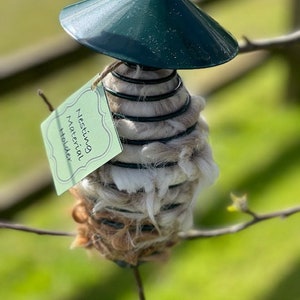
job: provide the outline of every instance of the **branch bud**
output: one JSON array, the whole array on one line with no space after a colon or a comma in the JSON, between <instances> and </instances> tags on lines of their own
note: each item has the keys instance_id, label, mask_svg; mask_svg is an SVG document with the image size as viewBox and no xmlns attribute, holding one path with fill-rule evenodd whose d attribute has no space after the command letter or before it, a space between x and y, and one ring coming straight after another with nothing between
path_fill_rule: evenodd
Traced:
<instances>
[{"instance_id":1,"label":"branch bud","mask_svg":"<svg viewBox=\"0 0 300 300\"><path fill-rule=\"evenodd\" d=\"M248 205L247 196L246 194L240 197L235 195L232 192L230 195L231 201L232 199L232 204L226 208L230 212L242 212L247 213L248 211Z\"/></svg>"}]
</instances>

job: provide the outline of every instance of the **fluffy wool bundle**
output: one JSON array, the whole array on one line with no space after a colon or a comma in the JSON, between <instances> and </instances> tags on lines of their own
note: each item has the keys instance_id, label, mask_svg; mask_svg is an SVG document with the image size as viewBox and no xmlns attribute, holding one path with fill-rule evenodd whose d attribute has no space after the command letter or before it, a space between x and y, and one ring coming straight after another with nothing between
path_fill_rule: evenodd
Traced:
<instances>
[{"instance_id":1,"label":"fluffy wool bundle","mask_svg":"<svg viewBox=\"0 0 300 300\"><path fill-rule=\"evenodd\" d=\"M204 186L212 183L217 175L217 168L213 161L210 148L207 142L208 128L200 113L206 104L201 97L191 96L184 86L181 79L175 70L155 69L122 63L106 75L102 82L105 89L114 122L124 148L122 153L92 173L71 189L71 193L79 200L73 211L74 220L79 223L77 240L73 243L77 246L94 247L105 257L122 265L136 265L142 261L157 260L165 257L166 250L177 242L177 233L191 227L193 206L198 194Z\"/></svg>"}]
</instances>

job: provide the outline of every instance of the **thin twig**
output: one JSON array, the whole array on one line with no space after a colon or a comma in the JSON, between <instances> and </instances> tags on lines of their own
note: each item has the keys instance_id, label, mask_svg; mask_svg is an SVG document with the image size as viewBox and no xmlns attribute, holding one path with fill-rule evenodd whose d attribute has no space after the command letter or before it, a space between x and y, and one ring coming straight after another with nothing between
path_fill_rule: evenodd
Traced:
<instances>
[{"instance_id":1,"label":"thin twig","mask_svg":"<svg viewBox=\"0 0 300 300\"><path fill-rule=\"evenodd\" d=\"M138 268L137 266L132 268L134 276L138 290L139 300L145 300L145 296L144 292L143 285L140 273Z\"/></svg>"},{"instance_id":2,"label":"thin twig","mask_svg":"<svg viewBox=\"0 0 300 300\"><path fill-rule=\"evenodd\" d=\"M54 111L54 108L44 93L40 88L37 92L38 94L43 100L47 106L49 111L52 112Z\"/></svg>"},{"instance_id":3,"label":"thin twig","mask_svg":"<svg viewBox=\"0 0 300 300\"><path fill-rule=\"evenodd\" d=\"M24 225L12 223L2 222L0 222L0 228L5 229L9 229L21 231L25 232L34 233L40 235L62 236L75 236L75 234L74 233L58 231L46 230L29 227L28 227Z\"/></svg>"},{"instance_id":4,"label":"thin twig","mask_svg":"<svg viewBox=\"0 0 300 300\"><path fill-rule=\"evenodd\" d=\"M278 50L292 45L299 44L300 46L300 30L299 30L292 33L277 37L273 38L256 40L250 40L249 38L245 37L244 38L244 42L239 43L239 53L246 53L261 50Z\"/></svg>"},{"instance_id":5,"label":"thin twig","mask_svg":"<svg viewBox=\"0 0 300 300\"><path fill-rule=\"evenodd\" d=\"M190 230L186 232L179 233L179 237L183 240L189 240L201 238L206 238L213 237L230 234L236 233L256 224L257 224L263 221L280 217L281 218L285 218L300 212L300 206L295 207L284 210L265 214L256 214L249 210L243 212L253 217L250 221L243 223L211 230L206 230L196 229Z\"/></svg>"}]
</instances>

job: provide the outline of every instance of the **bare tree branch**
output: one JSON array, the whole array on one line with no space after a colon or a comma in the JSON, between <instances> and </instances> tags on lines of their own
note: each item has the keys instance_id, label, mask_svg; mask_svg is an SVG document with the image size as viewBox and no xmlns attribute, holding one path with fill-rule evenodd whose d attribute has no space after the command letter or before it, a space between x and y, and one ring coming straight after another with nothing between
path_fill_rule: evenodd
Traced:
<instances>
[{"instance_id":1,"label":"bare tree branch","mask_svg":"<svg viewBox=\"0 0 300 300\"><path fill-rule=\"evenodd\" d=\"M257 214L252 211L246 208L243 212L251 216L252 218L250 221L243 223L211 230L206 230L196 229L190 230L186 232L179 233L179 237L183 240L191 240L201 238L207 238L236 233L256 224L270 219L279 218L285 218L300 212L300 206L295 207L284 210L279 211L265 214Z\"/></svg>"},{"instance_id":2,"label":"bare tree branch","mask_svg":"<svg viewBox=\"0 0 300 300\"><path fill-rule=\"evenodd\" d=\"M45 230L29 227L25 226L25 225L10 223L4 222L0 222L0 228L5 229L9 229L21 231L38 234L39 235L43 235L62 236L75 236L75 233L56 231L49 230Z\"/></svg>"},{"instance_id":3,"label":"bare tree branch","mask_svg":"<svg viewBox=\"0 0 300 300\"><path fill-rule=\"evenodd\" d=\"M138 290L139 300L145 300L145 296L144 292L143 285L141 277L138 266L132 268L137 287Z\"/></svg>"},{"instance_id":4,"label":"bare tree branch","mask_svg":"<svg viewBox=\"0 0 300 300\"><path fill-rule=\"evenodd\" d=\"M53 106L48 99L44 93L41 89L38 89L37 94L38 92L38 94L42 99L47 106L49 111L52 112L55 110Z\"/></svg>"},{"instance_id":5,"label":"bare tree branch","mask_svg":"<svg viewBox=\"0 0 300 300\"><path fill-rule=\"evenodd\" d=\"M261 50L278 50L292 45L299 44L300 46L300 30L299 30L292 33L277 37L268 39L253 40L253 41L249 39L246 37L244 37L244 41L239 44L239 54L246 53Z\"/></svg>"},{"instance_id":6,"label":"bare tree branch","mask_svg":"<svg viewBox=\"0 0 300 300\"><path fill-rule=\"evenodd\" d=\"M263 214L259 214L255 213L247 208L242 212L252 216L251 220L240 224L236 224L231 226L218 228L219 229L210 229L206 230L198 229L194 229L184 232L179 233L179 238L183 240L189 240L201 238L206 238L213 237L235 233L247 229L247 228L264 221L276 218L285 218L300 212L300 205L295 207L270 213ZM59 231L46 230L29 227L24 225L4 222L0 222L0 229L9 229L33 233L40 235L65 236L75 236L75 233Z\"/></svg>"}]
</instances>

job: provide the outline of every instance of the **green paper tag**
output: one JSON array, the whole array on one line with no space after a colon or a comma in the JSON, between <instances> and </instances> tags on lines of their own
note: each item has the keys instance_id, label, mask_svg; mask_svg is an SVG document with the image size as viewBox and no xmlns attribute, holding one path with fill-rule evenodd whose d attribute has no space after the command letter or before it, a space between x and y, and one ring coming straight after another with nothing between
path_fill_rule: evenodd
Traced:
<instances>
[{"instance_id":1,"label":"green paper tag","mask_svg":"<svg viewBox=\"0 0 300 300\"><path fill-rule=\"evenodd\" d=\"M91 86L95 79L93 79L72 95L51 114L41 125L42 134L57 194L61 194L73 186L89 174L104 164L117 155L122 151L122 147L112 119L104 90L102 85L97 86L96 90L92 90Z\"/></svg>"}]
</instances>

